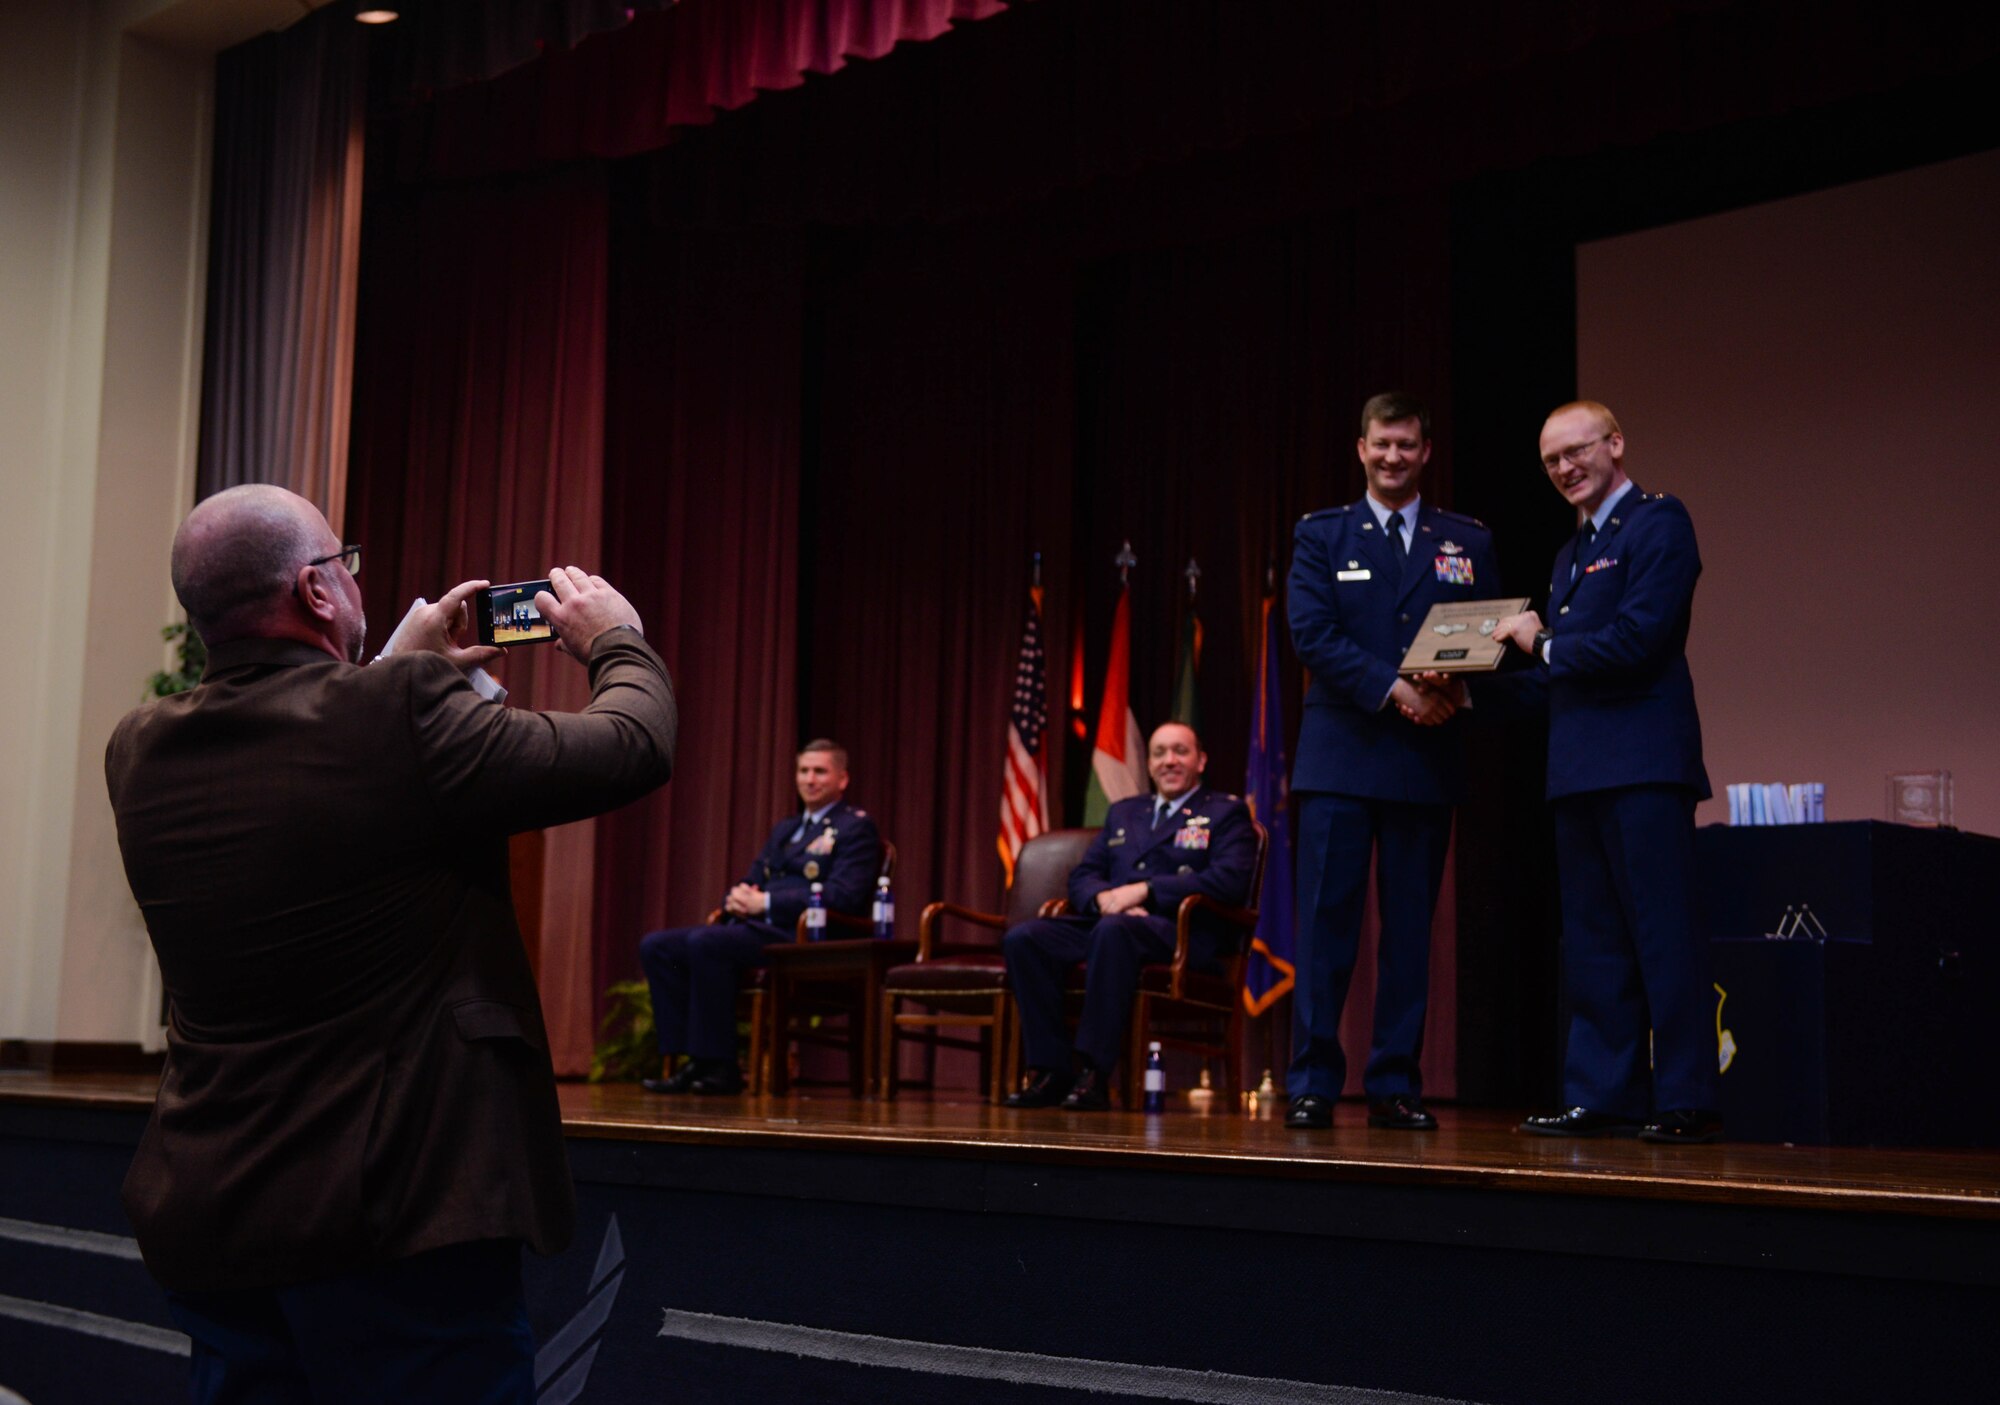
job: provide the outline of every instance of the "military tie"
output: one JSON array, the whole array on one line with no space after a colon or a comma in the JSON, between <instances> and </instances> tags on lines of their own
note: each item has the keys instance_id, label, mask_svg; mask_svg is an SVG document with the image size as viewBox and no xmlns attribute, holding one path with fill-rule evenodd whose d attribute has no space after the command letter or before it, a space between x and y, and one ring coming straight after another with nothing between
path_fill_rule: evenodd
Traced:
<instances>
[{"instance_id":1,"label":"military tie","mask_svg":"<svg viewBox=\"0 0 2000 1405\"><path fill-rule=\"evenodd\" d=\"M1590 549L1596 533L1594 522L1586 518L1578 530L1576 545L1573 552L1571 579L1575 579L1583 568L1586 556Z\"/></svg>"},{"instance_id":2,"label":"military tie","mask_svg":"<svg viewBox=\"0 0 2000 1405\"><path fill-rule=\"evenodd\" d=\"M1398 510L1390 514L1387 525L1396 564L1400 568L1406 563L1407 550L1403 534L1404 522L1402 513Z\"/></svg>"}]
</instances>

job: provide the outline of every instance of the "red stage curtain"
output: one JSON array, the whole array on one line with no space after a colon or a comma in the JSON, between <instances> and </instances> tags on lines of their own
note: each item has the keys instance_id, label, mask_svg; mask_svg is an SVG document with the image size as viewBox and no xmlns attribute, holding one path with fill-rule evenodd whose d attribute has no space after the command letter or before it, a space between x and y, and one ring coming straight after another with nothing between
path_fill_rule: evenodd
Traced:
<instances>
[{"instance_id":1,"label":"red stage curtain","mask_svg":"<svg viewBox=\"0 0 2000 1405\"><path fill-rule=\"evenodd\" d=\"M615 242L605 556L607 576L628 592L674 676L681 720L675 779L666 789L600 821L596 963L599 985L637 973L636 941L649 928L699 921L746 868L780 813L797 803L791 773L800 736L796 700L803 243L794 236L666 234L635 221L620 221Z\"/></svg>"},{"instance_id":2,"label":"red stage curtain","mask_svg":"<svg viewBox=\"0 0 2000 1405\"><path fill-rule=\"evenodd\" d=\"M433 599L461 579L524 580L540 576L553 564L595 565L601 558L608 204L604 171L591 167L528 180L400 195L378 191L367 228L349 536L365 546L364 590L376 640L385 638L415 595ZM557 1071L579 1073L589 1064L597 983L591 961L594 821L547 834L540 913L523 916L540 933L539 978ZM496 671L513 692L509 705L574 710L589 699L583 668L548 648L516 649Z\"/></svg>"},{"instance_id":3,"label":"red stage curtain","mask_svg":"<svg viewBox=\"0 0 2000 1405\"><path fill-rule=\"evenodd\" d=\"M1062 726L1059 662L1067 652L1073 423L1071 404L1072 280L1066 268L985 262L914 267L894 257L827 280L821 314L818 468L806 532L813 582L803 602L808 678L804 725L839 737L853 753L854 793L899 847L898 906L906 925L934 898L990 906L1002 886L996 843L1006 725L1032 550L1044 555L1044 644L1051 662L1052 728ZM1061 745L1057 740L1051 784L1060 797Z\"/></svg>"},{"instance_id":4,"label":"red stage curtain","mask_svg":"<svg viewBox=\"0 0 2000 1405\"><path fill-rule=\"evenodd\" d=\"M364 51L359 28L330 12L220 54L216 69L216 126L197 498L243 482L276 482L314 501L338 533L345 512L362 194Z\"/></svg>"}]
</instances>

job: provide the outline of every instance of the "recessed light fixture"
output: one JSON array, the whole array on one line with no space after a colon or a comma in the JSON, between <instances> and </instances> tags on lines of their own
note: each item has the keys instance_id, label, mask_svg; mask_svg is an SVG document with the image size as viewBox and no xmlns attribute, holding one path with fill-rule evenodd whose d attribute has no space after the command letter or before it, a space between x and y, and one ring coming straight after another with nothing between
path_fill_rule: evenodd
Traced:
<instances>
[{"instance_id":1,"label":"recessed light fixture","mask_svg":"<svg viewBox=\"0 0 2000 1405\"><path fill-rule=\"evenodd\" d=\"M389 8L377 7L358 10L355 16L357 21L364 24L379 25L394 22L400 17L398 11Z\"/></svg>"}]
</instances>

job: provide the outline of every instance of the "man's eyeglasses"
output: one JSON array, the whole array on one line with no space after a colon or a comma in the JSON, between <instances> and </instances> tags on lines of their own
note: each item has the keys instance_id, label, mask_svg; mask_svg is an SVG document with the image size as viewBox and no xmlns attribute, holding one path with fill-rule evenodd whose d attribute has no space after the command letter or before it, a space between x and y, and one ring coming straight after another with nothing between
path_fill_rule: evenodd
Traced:
<instances>
[{"instance_id":1,"label":"man's eyeglasses","mask_svg":"<svg viewBox=\"0 0 2000 1405\"><path fill-rule=\"evenodd\" d=\"M1553 473L1566 461L1574 465L1581 463L1583 455L1596 445L1610 438L1610 434L1601 434L1593 438L1560 450L1554 454L1545 456L1540 460L1546 472Z\"/></svg>"},{"instance_id":2,"label":"man's eyeglasses","mask_svg":"<svg viewBox=\"0 0 2000 1405\"><path fill-rule=\"evenodd\" d=\"M337 552L304 563L309 566L319 565L338 560L351 576L358 577L361 567L361 547L356 544L343 545Z\"/></svg>"}]
</instances>

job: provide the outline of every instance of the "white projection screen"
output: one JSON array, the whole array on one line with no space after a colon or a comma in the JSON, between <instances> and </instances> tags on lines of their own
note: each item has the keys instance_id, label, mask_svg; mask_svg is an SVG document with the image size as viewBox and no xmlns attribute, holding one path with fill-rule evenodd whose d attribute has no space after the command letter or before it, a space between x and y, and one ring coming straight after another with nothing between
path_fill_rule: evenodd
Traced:
<instances>
[{"instance_id":1,"label":"white projection screen","mask_svg":"<svg viewBox=\"0 0 2000 1405\"><path fill-rule=\"evenodd\" d=\"M1828 820L1885 818L1887 774L1944 768L1954 774L1956 822L1962 829L2000 835L2000 152L1989 152L1813 194L1580 246L1577 259L1579 392L1614 409L1627 436L1627 470L1640 486L1681 496L1692 512L1704 560L1689 648L1715 798L1700 809L1700 823L1725 820L1724 785L1738 781L1824 781Z\"/></svg>"}]
</instances>

